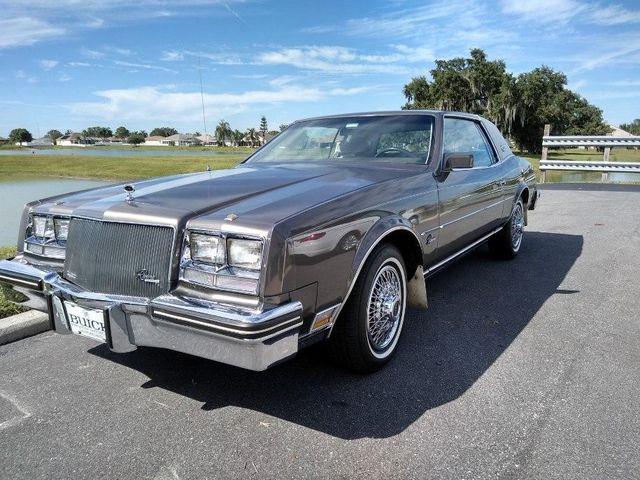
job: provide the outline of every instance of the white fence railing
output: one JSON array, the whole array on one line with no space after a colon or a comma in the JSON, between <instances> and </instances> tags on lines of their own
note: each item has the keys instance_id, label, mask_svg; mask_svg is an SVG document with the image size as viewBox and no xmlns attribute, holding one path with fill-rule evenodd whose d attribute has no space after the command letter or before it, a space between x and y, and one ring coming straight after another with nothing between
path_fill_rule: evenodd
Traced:
<instances>
[{"instance_id":1,"label":"white fence railing","mask_svg":"<svg viewBox=\"0 0 640 480\"><path fill-rule=\"evenodd\" d=\"M608 181L608 172L619 172L640 173L640 162L609 162L611 148L640 147L640 136L623 137L605 136L550 136L550 125L545 125L542 147L542 155L540 163L540 169L543 183L546 179L546 171L551 170L582 171L589 171L602 172L602 181ZM547 159L549 148L575 148L578 147L603 147L603 161L550 160Z\"/></svg>"},{"instance_id":2,"label":"white fence railing","mask_svg":"<svg viewBox=\"0 0 640 480\"><path fill-rule=\"evenodd\" d=\"M623 137L603 136L544 136L542 144L543 147L554 148L588 147L603 147L607 148L620 147L636 147L640 146L640 136Z\"/></svg>"}]
</instances>

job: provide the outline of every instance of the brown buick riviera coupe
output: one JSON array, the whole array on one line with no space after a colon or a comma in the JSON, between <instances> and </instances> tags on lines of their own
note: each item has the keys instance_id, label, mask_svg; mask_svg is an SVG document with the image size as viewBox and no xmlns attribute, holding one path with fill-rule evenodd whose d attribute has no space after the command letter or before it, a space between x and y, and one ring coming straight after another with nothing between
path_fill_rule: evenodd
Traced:
<instances>
[{"instance_id":1,"label":"brown buick riviera coupe","mask_svg":"<svg viewBox=\"0 0 640 480\"><path fill-rule=\"evenodd\" d=\"M167 348L254 370L263 370L292 356L303 347L326 340L330 352L348 368L363 372L375 370L389 361L397 347L407 307L427 308L426 278L485 241L497 258L514 258L521 247L528 210L533 209L539 196L531 164L515 155L495 126L485 119L471 114L431 111L404 111L330 116L296 122L234 169L188 174L99 188L31 202L25 206L19 233L17 257L0 262L0 280L23 294L24 304L49 313L52 328L59 333L74 333L106 343L114 352L129 352L140 346Z\"/></svg>"}]
</instances>

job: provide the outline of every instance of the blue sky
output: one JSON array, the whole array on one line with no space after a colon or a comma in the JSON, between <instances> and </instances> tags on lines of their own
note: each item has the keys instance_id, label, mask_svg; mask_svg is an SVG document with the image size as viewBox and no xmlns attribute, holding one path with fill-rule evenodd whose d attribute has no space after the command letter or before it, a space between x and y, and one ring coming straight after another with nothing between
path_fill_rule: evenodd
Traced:
<instances>
[{"instance_id":1,"label":"blue sky","mask_svg":"<svg viewBox=\"0 0 640 480\"><path fill-rule=\"evenodd\" d=\"M261 114L267 117L271 127L307 116L352 111L398 109L404 102L402 86L413 76L428 72L434 59L466 55L471 47L483 47L491 58L503 58L512 72L517 73L545 64L568 74L569 86L603 109L605 118L614 125L640 117L640 1L607 2L582 0L414 1L390 0L345 1L187 0L98 1L94 0L0 0L0 135L6 136L11 128L26 127L36 136L52 128L78 130L91 125L126 126L131 129L148 129L169 124L183 131L203 131L198 62L202 76L208 132L222 117L239 129L258 125Z\"/></svg>"}]
</instances>

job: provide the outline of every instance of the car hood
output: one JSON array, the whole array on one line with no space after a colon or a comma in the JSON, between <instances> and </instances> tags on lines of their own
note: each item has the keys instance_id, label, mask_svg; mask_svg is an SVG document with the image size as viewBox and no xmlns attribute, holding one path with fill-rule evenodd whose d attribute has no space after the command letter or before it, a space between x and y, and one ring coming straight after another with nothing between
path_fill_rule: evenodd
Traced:
<instances>
[{"instance_id":1,"label":"car hood","mask_svg":"<svg viewBox=\"0 0 640 480\"><path fill-rule=\"evenodd\" d=\"M36 212L76 216L107 221L126 222L179 226L192 219L200 222L217 221L232 213L241 223L261 228L267 227L300 211L355 190L395 178L415 174L418 166L356 165L315 164L253 165L247 164L231 169L175 176L109 186L75 193L42 201L33 207ZM124 185L133 185L132 199L128 201Z\"/></svg>"}]
</instances>

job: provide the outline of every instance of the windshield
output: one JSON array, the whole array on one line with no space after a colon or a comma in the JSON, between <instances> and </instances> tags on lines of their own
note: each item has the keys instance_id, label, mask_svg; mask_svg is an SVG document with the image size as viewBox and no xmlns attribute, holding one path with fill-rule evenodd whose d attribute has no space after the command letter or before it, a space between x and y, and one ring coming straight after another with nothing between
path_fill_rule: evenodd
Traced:
<instances>
[{"instance_id":1,"label":"windshield","mask_svg":"<svg viewBox=\"0 0 640 480\"><path fill-rule=\"evenodd\" d=\"M426 163L431 146L434 120L431 115L392 115L337 117L297 122L280 134L250 158L247 162L260 162L341 161L358 160L412 163Z\"/></svg>"}]
</instances>

